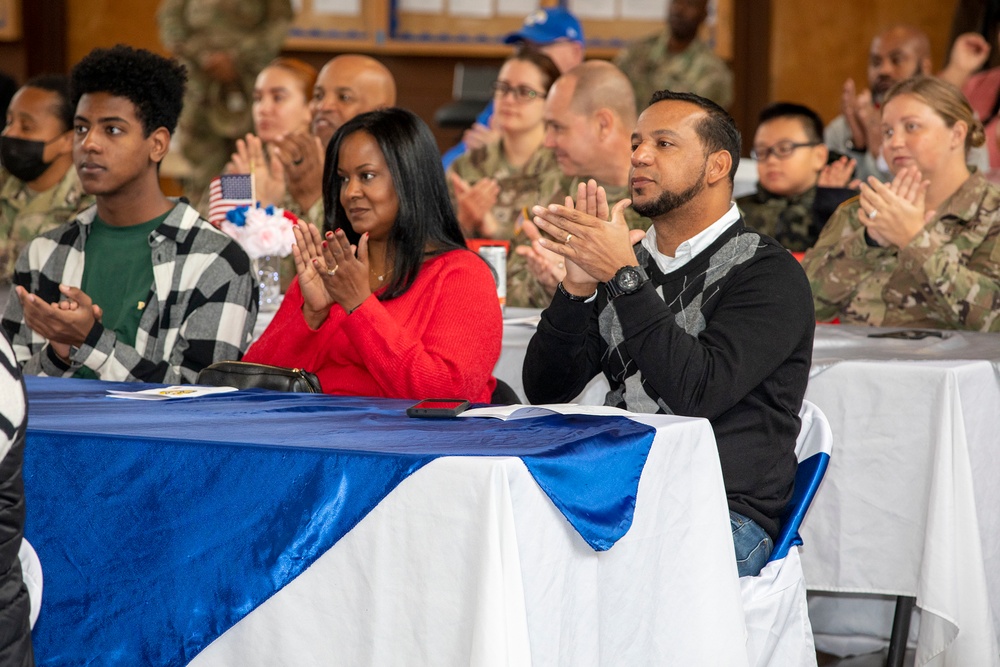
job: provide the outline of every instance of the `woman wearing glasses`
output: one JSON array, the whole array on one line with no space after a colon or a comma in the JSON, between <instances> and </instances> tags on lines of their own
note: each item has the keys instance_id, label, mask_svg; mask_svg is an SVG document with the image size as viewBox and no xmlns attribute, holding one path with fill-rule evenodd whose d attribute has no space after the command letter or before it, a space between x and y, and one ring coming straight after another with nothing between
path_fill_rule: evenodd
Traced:
<instances>
[{"instance_id":1,"label":"woman wearing glasses","mask_svg":"<svg viewBox=\"0 0 1000 667\"><path fill-rule=\"evenodd\" d=\"M984 144L986 134L967 101L956 88L936 78L920 76L898 82L886 95L882 108L883 154L895 176L891 183L882 183L871 177L858 198L842 206L831 219L814 248L806 254L803 264L812 286L817 318L824 321L838 316L842 322L883 326L1000 331L1000 188L989 183L981 173L971 173L966 160L969 149Z\"/></svg>"},{"instance_id":2,"label":"woman wearing glasses","mask_svg":"<svg viewBox=\"0 0 1000 667\"><path fill-rule=\"evenodd\" d=\"M523 208L548 200L556 192L561 174L553 153L542 145L544 134L543 114L545 98L551 85L559 76L559 70L548 57L530 46L521 46L503 65L494 86L494 126L500 133L500 140L466 153L453 162L448 171L448 183L456 213L466 238L512 239L516 233L515 225Z\"/></svg>"},{"instance_id":3,"label":"woman wearing glasses","mask_svg":"<svg viewBox=\"0 0 1000 667\"><path fill-rule=\"evenodd\" d=\"M759 180L756 193L739 198L737 203L743 214L746 225L777 240L792 252L803 252L815 243L823 227L838 206L857 193L844 187L854 167L853 161L842 160L827 166L829 152L823 141L823 126L819 117L812 109L798 104L780 102L768 106L761 112L751 155L756 160Z\"/></svg>"}]
</instances>

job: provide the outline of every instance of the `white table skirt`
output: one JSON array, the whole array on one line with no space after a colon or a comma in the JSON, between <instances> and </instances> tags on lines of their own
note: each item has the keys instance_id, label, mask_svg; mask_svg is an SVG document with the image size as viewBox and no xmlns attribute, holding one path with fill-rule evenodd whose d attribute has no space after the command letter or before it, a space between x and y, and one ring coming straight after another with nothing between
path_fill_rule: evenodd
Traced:
<instances>
[{"instance_id":1,"label":"white table skirt","mask_svg":"<svg viewBox=\"0 0 1000 667\"><path fill-rule=\"evenodd\" d=\"M948 338L913 341L867 338L870 329L851 327L819 327L812 374L806 397L818 405L829 418L835 439L831 465L801 531L804 541L802 561L808 588L821 591L915 596L921 613L916 656L916 665L1000 665L1000 514L995 509L1000 506L1000 453L996 446L1000 423L1000 385L996 360L1000 360L1000 335L951 333ZM827 605L812 619L817 635L851 630L850 623ZM873 635L888 637L888 624L883 628L870 628ZM839 614L857 614L854 599Z\"/></svg>"},{"instance_id":2,"label":"white table skirt","mask_svg":"<svg viewBox=\"0 0 1000 667\"><path fill-rule=\"evenodd\" d=\"M541 491L519 458L452 457L435 460L406 480L305 573L212 643L191 665L272 665L278 655L286 665L563 665L746 664L745 626L714 436L706 421L651 416L638 418L659 428L640 482L634 522L627 534L608 552L594 552Z\"/></svg>"}]
</instances>

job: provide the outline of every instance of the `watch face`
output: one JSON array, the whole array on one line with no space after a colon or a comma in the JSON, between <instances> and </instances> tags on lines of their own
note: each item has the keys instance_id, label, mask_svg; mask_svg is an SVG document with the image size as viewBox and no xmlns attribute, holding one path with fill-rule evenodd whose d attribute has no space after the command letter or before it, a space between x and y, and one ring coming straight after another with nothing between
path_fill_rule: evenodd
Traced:
<instances>
[{"instance_id":1,"label":"watch face","mask_svg":"<svg viewBox=\"0 0 1000 667\"><path fill-rule=\"evenodd\" d=\"M639 287L640 281L640 275L636 270L630 267L627 267L621 271L617 279L618 285L622 291L628 293L634 291Z\"/></svg>"}]
</instances>

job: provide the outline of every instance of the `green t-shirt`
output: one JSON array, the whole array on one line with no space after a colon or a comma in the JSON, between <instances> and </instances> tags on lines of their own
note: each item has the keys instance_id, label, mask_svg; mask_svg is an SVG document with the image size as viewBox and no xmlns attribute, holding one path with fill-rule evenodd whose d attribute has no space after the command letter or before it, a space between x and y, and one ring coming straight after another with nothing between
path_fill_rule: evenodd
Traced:
<instances>
[{"instance_id":1,"label":"green t-shirt","mask_svg":"<svg viewBox=\"0 0 1000 667\"><path fill-rule=\"evenodd\" d=\"M153 266L148 235L162 224L169 212L144 223L125 227L112 226L95 216L85 244L85 260L81 289L103 310L102 323L105 328L115 332L119 341L131 346L135 344L140 319L150 295L153 283ZM90 368L81 368L76 372L75 377L97 379L96 374Z\"/></svg>"}]
</instances>

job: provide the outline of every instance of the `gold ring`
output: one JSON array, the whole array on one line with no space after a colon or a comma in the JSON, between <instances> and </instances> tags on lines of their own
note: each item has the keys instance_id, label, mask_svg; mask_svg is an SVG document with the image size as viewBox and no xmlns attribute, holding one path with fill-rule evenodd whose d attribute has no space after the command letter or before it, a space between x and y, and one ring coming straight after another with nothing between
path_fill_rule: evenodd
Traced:
<instances>
[{"instance_id":1,"label":"gold ring","mask_svg":"<svg viewBox=\"0 0 1000 667\"><path fill-rule=\"evenodd\" d=\"M567 245L569 244L571 239L573 238L573 234L569 233L568 232L566 239L564 243Z\"/></svg>"},{"instance_id":2,"label":"gold ring","mask_svg":"<svg viewBox=\"0 0 1000 667\"><path fill-rule=\"evenodd\" d=\"M333 276L334 276L337 271L339 267L339 266L340 265L336 266L332 269L328 269L326 272L327 275L332 277Z\"/></svg>"}]
</instances>

